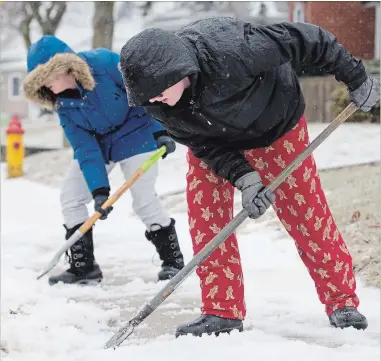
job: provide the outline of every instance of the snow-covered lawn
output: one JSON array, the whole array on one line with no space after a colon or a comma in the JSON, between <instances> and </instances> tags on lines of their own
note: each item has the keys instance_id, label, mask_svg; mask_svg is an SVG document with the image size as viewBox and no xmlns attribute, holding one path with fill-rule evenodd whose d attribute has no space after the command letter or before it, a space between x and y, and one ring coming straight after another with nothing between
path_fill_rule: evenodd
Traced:
<instances>
[{"instance_id":1,"label":"snow-covered lawn","mask_svg":"<svg viewBox=\"0 0 381 361\"><path fill-rule=\"evenodd\" d=\"M245 332L202 338L183 337L174 339L174 329L178 324L198 317L200 302L198 279L195 274L191 275L174 294L146 320L118 350L104 350L103 346L120 324L130 319L164 285L155 283L159 260L153 259L154 249L144 236L144 227L132 213L129 193L120 199L108 221L98 222L95 228L96 257L104 272L104 281L100 286L88 287L58 285L53 287L48 286L46 277L36 282L36 277L62 243L64 233L59 206L59 189L21 179L7 180L3 163L1 178L1 348L1 356L4 360L25 361L63 361L146 360L167 361L173 359L184 361L192 360L289 361L377 361L380 356L380 310L379 289L365 287L358 279L358 294L361 300L360 309L368 318L369 326L366 331L332 329L318 299L313 284L298 256L293 242L285 233L269 227L267 219L245 222L239 230L239 241L245 274L247 317L244 324ZM319 168L380 160L380 126L344 124L315 153ZM162 169L157 188L161 195L182 190L185 184L184 175L186 168L183 147L179 147L178 152L161 163ZM187 262L192 256L184 196L181 194L165 202L176 220L181 246ZM118 187L122 181L121 173L117 170L111 175L113 187ZM327 125L316 125L310 127L312 139ZM64 260L52 273L65 269Z\"/></svg>"}]
</instances>

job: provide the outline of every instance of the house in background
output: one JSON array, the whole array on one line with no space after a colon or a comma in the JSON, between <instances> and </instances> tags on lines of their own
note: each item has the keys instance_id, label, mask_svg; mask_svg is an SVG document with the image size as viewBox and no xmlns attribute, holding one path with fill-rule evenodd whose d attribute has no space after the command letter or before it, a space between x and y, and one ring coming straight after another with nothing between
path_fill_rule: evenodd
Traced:
<instances>
[{"instance_id":1,"label":"house in background","mask_svg":"<svg viewBox=\"0 0 381 361\"><path fill-rule=\"evenodd\" d=\"M16 44L16 48L12 38L2 38L0 46L0 113L5 114L12 114L17 110L21 117L25 117L28 113L28 105L25 101L22 94L22 82L25 75L25 61L23 61L23 57L19 52L25 52L25 48L22 42L19 48Z\"/></svg>"},{"instance_id":2,"label":"house in background","mask_svg":"<svg viewBox=\"0 0 381 361\"><path fill-rule=\"evenodd\" d=\"M380 59L380 50L379 46L380 40L380 2L374 1L306 1L289 2L289 20L293 22L305 22L317 25L322 27L333 33L342 44L355 56L367 60Z\"/></svg>"},{"instance_id":3,"label":"house in background","mask_svg":"<svg viewBox=\"0 0 381 361\"><path fill-rule=\"evenodd\" d=\"M27 102L23 95L22 86L23 80L27 73L26 68L26 57L27 53L25 45L21 36L15 29L11 28L0 31L0 125L4 127L13 114L17 114L23 122L23 126L29 123L37 123L40 119L41 109L37 106ZM67 6L67 10L63 17L62 22L56 32L56 36L67 43L75 52L90 50L92 45L92 15L94 10L94 6L93 2L68 2ZM128 39L143 29L141 18L131 13L121 17L115 16L115 20L113 44L113 50L118 53ZM41 32L37 24L32 23L31 32L31 37L33 43L41 37ZM49 117L45 117L44 121L49 121L56 122L57 117L55 114ZM123 6L121 2L117 3L115 14L118 14L118 7Z\"/></svg>"},{"instance_id":4,"label":"house in background","mask_svg":"<svg viewBox=\"0 0 381 361\"><path fill-rule=\"evenodd\" d=\"M373 75L379 78L378 66L373 65L376 60L380 58L379 49L379 28L380 24L379 13L380 2L346 1L295 1L289 3L289 21L296 22L305 22L320 26L334 34L339 42L344 46L355 56L364 60L365 65L377 73ZM329 122L333 120L333 115L331 106L334 101L333 94L336 89L341 86L331 74L330 76L307 76L300 79L301 87L304 95L306 106L305 114L309 121L324 122Z\"/></svg>"},{"instance_id":5,"label":"house in background","mask_svg":"<svg viewBox=\"0 0 381 361\"><path fill-rule=\"evenodd\" d=\"M176 30L180 27L198 19L213 16L230 16L257 24L266 24L288 20L288 2L283 1L235 2L226 2L219 7L217 12L215 6L211 6L208 12L208 5L198 4L197 11L190 7L184 6L185 2L172 2L152 2L152 8L148 16L143 18L137 13L131 13L133 7L125 7L122 15L118 16L118 11L124 6L122 2L116 2L113 50L118 53L128 39L146 27L160 27L170 30ZM0 123L3 127L12 115L16 114L23 120L23 124L34 123L40 119L41 109L33 104L27 102L23 96L22 87L23 80L26 75L26 49L21 36L13 27L0 32ZM91 49L92 37L92 16L94 9L94 2L67 2L67 10L55 35L63 40L76 52ZM40 30L36 23L32 21L31 34L32 43L36 41L42 36ZM49 118L54 122L57 116L53 115Z\"/></svg>"},{"instance_id":6,"label":"house in background","mask_svg":"<svg viewBox=\"0 0 381 361\"><path fill-rule=\"evenodd\" d=\"M217 6L211 6L208 9L208 2L198 2L198 4L192 4L188 7L186 2L174 2L153 2L151 10L149 14L144 20L144 28L153 27L159 27L171 31L176 31L181 27L195 21L208 17L223 16L232 17L259 25L269 24L288 20L288 1L257 1L249 2L245 1L229 2L218 2Z\"/></svg>"}]
</instances>

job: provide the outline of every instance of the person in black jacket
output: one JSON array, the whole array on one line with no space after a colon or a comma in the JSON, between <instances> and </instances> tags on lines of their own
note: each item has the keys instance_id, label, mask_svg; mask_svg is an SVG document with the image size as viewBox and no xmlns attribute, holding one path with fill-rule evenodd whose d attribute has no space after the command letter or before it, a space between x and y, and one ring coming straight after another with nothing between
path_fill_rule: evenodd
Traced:
<instances>
[{"instance_id":1,"label":"person in black jacket","mask_svg":"<svg viewBox=\"0 0 381 361\"><path fill-rule=\"evenodd\" d=\"M187 158L189 164L187 192L189 223L195 254L204 247L233 217L233 195L234 187L242 191L242 204L248 211L251 218L259 218L272 204L283 225L295 242L300 256L313 279L320 300L324 305L331 324L336 327L367 328L367 320L357 309L359 302L351 257L340 234L327 204L313 156L308 157L273 194L263 190L308 144L304 99L296 73L295 68L314 68L333 75L347 86L350 99L363 111L369 111L380 98L380 81L368 77L361 61L355 58L327 31L311 24L285 22L268 26L257 26L230 18L210 18L194 22L174 33L159 29L147 29L130 39L121 50L120 66L127 92L130 106L141 106L164 126L165 131L172 139L189 147ZM201 283L203 305L202 316L193 322L177 327L176 335L226 332L235 329L242 330L245 313L243 278L236 236L232 235L197 270Z\"/></svg>"}]
</instances>

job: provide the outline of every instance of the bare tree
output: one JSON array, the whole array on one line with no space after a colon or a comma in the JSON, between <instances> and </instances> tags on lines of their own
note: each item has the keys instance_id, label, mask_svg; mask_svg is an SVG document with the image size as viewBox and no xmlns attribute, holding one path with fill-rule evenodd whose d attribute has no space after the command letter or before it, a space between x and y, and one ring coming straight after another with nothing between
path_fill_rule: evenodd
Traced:
<instances>
[{"instance_id":1,"label":"bare tree","mask_svg":"<svg viewBox=\"0 0 381 361\"><path fill-rule=\"evenodd\" d=\"M143 2L137 4L137 5L141 11L142 12L142 16L145 17L149 14L152 8L153 2L151 1L145 1Z\"/></svg>"},{"instance_id":2,"label":"bare tree","mask_svg":"<svg viewBox=\"0 0 381 361\"><path fill-rule=\"evenodd\" d=\"M65 1L59 1L43 2L37 1L35 2L27 2L34 17L40 26L42 31L43 35L54 35L59 25L66 10L67 6Z\"/></svg>"},{"instance_id":3,"label":"bare tree","mask_svg":"<svg viewBox=\"0 0 381 361\"><path fill-rule=\"evenodd\" d=\"M21 8L22 18L18 26L18 28L23 38L25 45L27 49L31 45L30 30L30 25L33 19L33 16L28 8L27 4L23 3Z\"/></svg>"},{"instance_id":4,"label":"bare tree","mask_svg":"<svg viewBox=\"0 0 381 361\"><path fill-rule=\"evenodd\" d=\"M66 2L57 2L53 1L49 2L38 2L6 2L0 3L1 15L1 21L2 25L9 26L18 31L23 38L26 48L28 48L31 44L30 26L33 20L37 21L41 29L42 35L54 35L59 25L66 10Z\"/></svg>"},{"instance_id":5,"label":"bare tree","mask_svg":"<svg viewBox=\"0 0 381 361\"><path fill-rule=\"evenodd\" d=\"M37 1L35 2L8 2L0 3L0 13L1 11L0 23L2 29L8 26L10 29L17 30L23 38L26 49L32 44L30 29L31 23L36 20L41 29L42 35L54 35L66 11L66 2L55 2L57 1L43 2ZM7 39L6 33L3 39L11 46L12 42L12 38L11 34ZM65 147L68 147L69 145L65 136L63 136L63 142ZM47 113L51 114L52 112L41 109L40 115Z\"/></svg>"},{"instance_id":6,"label":"bare tree","mask_svg":"<svg viewBox=\"0 0 381 361\"><path fill-rule=\"evenodd\" d=\"M94 2L95 9L93 19L93 36L92 47L95 48L102 47L112 49L112 45L114 29L114 2L109 1L105 2L99 2Z\"/></svg>"},{"instance_id":7,"label":"bare tree","mask_svg":"<svg viewBox=\"0 0 381 361\"><path fill-rule=\"evenodd\" d=\"M1 28L6 29L7 27L11 29L16 30L20 33L24 41L26 48L28 48L31 44L30 29L30 25L34 18L30 8L27 2L0 2L1 16Z\"/></svg>"}]
</instances>

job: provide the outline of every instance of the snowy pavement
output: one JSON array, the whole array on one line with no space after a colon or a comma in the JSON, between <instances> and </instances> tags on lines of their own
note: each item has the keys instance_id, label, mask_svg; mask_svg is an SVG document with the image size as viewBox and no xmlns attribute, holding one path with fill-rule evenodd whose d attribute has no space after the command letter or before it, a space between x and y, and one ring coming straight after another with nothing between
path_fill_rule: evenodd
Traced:
<instances>
[{"instance_id":1,"label":"snowy pavement","mask_svg":"<svg viewBox=\"0 0 381 361\"><path fill-rule=\"evenodd\" d=\"M380 126L373 124L364 124L344 123L314 152L319 169L371 162L380 159ZM61 182L72 159L72 149L61 149L56 151L35 154L25 159L25 174L28 179L59 188ZM185 175L187 171L187 165L184 159L186 151L185 147L178 145L176 152L159 164L161 170L157 185L158 194L163 195L181 192L185 190ZM122 173L117 167L111 175L111 183L114 191L120 186L123 181ZM308 127L311 139L315 138L328 124L310 123ZM47 142L45 132L41 138L35 130L29 139L30 144L39 144L43 141ZM62 136L58 128L59 133L52 137L52 141ZM53 124L49 131L54 132Z\"/></svg>"},{"instance_id":2,"label":"snowy pavement","mask_svg":"<svg viewBox=\"0 0 381 361\"><path fill-rule=\"evenodd\" d=\"M344 123L327 138L320 147L315 150L314 154L317 166L321 169L325 169L349 165L365 163L380 160L380 137L381 129L379 124ZM157 187L159 194L175 193L185 189L186 184L185 175L188 169L184 157L186 152L186 148L177 144L177 152L171 155L171 161L164 161L160 164L161 170L161 176L158 180ZM310 140L312 140L322 132L329 124L327 123L309 123L308 126ZM118 187L124 181L120 172L115 172L111 178L113 187Z\"/></svg>"},{"instance_id":3,"label":"snowy pavement","mask_svg":"<svg viewBox=\"0 0 381 361\"><path fill-rule=\"evenodd\" d=\"M362 360L375 361L380 359L380 289L364 287L358 279L358 293L361 302L359 310L368 317L369 327L365 332L352 329L340 330L330 327L323 307L318 300L312 281L299 258L293 242L285 232L270 226L269 218L264 217L257 221L246 221L239 229L239 239L245 278L247 317L244 323L245 332L202 338L184 337L174 339L175 326L199 316L200 296L198 278L193 273L136 331L118 350L103 350L103 346L121 324L135 315L145 302L153 297L164 285L156 282L159 260L152 260L154 249L144 236L144 227L132 213L129 193L121 198L107 221L99 221L95 228L96 257L104 273L104 283L94 287L64 286L49 287L46 277L36 282L36 277L51 258L61 244L64 235L59 205L59 190L23 179L6 180L2 164L1 184L1 358L14 361L79 360L103 361L106 356L113 361L166 360L174 358L184 361L193 360L288 361L357 361ZM379 160L380 126L361 127L347 124L335 132L315 153L319 168ZM185 167L184 148L179 147L179 152L161 162L162 170L158 185L158 192L163 195L183 189ZM184 194L165 198L166 205L176 220L181 245L187 263L192 256ZM121 184L121 175L118 169L112 175L112 183L115 187ZM312 139L326 125L316 126L311 131ZM52 273L65 269L64 260Z\"/></svg>"}]
</instances>

